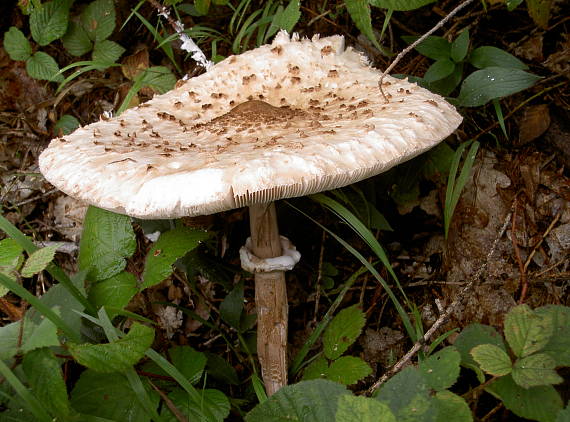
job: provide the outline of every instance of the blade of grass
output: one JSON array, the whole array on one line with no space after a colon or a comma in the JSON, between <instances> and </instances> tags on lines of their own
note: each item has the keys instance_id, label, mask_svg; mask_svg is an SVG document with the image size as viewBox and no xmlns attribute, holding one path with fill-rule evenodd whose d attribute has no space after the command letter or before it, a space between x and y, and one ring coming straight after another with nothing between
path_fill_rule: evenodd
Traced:
<instances>
[{"instance_id":1,"label":"blade of grass","mask_svg":"<svg viewBox=\"0 0 570 422\"><path fill-rule=\"evenodd\" d=\"M96 309L71 281L67 275L56 264L50 263L46 269L50 275L65 287L74 298L82 304L89 313L96 314ZM7 235L13 239L29 254L34 252L39 249L28 237L4 217L0 214L0 229L4 231Z\"/></svg>"},{"instance_id":2,"label":"blade of grass","mask_svg":"<svg viewBox=\"0 0 570 422\"><path fill-rule=\"evenodd\" d=\"M26 301L35 308L35 309L52 322L70 339L75 342L81 342L81 336L77 333L61 318L35 296L22 286L1 273L0 274L0 283L10 290L10 291Z\"/></svg>"},{"instance_id":3,"label":"blade of grass","mask_svg":"<svg viewBox=\"0 0 570 422\"><path fill-rule=\"evenodd\" d=\"M53 420L46 410L31 392L22 384L18 378L1 359L0 362L0 375L6 380L27 406L27 408L40 422L52 422Z\"/></svg>"},{"instance_id":4,"label":"blade of grass","mask_svg":"<svg viewBox=\"0 0 570 422\"><path fill-rule=\"evenodd\" d=\"M493 99L493 104L497 118L497 119L502 130L507 140L509 139L505 124L505 121L501 105L499 99Z\"/></svg>"},{"instance_id":5,"label":"blade of grass","mask_svg":"<svg viewBox=\"0 0 570 422\"><path fill-rule=\"evenodd\" d=\"M321 224L304 212L293 205L286 200L285 203L310 220L336 239L340 243L361 262L376 279L384 289L392 301L410 338L415 342L415 331L409 317L405 311L390 287L374 267L355 249L349 244L330 230Z\"/></svg>"}]
</instances>

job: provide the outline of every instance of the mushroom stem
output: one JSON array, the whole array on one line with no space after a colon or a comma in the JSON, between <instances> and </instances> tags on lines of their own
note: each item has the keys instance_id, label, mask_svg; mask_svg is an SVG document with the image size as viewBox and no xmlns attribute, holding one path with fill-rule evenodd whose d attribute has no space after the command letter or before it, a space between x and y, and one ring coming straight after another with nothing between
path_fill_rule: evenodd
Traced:
<instances>
[{"instance_id":1,"label":"mushroom stem","mask_svg":"<svg viewBox=\"0 0 570 422\"><path fill-rule=\"evenodd\" d=\"M287 384L287 334L288 312L287 296L284 271L274 271L255 274L255 296L258 328L257 337L257 350L267 394L272 395L283 386ZM271 203L249 205L252 252L258 257L264 259L281 256L282 251L278 229L275 205Z\"/></svg>"}]
</instances>

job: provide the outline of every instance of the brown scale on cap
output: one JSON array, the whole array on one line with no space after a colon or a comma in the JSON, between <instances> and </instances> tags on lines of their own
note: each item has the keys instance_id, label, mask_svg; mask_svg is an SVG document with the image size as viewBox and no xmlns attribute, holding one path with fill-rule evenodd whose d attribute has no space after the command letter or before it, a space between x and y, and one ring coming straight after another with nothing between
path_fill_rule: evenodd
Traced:
<instances>
[{"instance_id":1,"label":"brown scale on cap","mask_svg":"<svg viewBox=\"0 0 570 422\"><path fill-rule=\"evenodd\" d=\"M334 52L333 47L329 45L324 47L320 50L320 51L322 55L328 55Z\"/></svg>"},{"instance_id":2,"label":"brown scale on cap","mask_svg":"<svg viewBox=\"0 0 570 422\"><path fill-rule=\"evenodd\" d=\"M284 49L280 46L276 46L271 49L271 52L277 54L277 55L281 55L283 50Z\"/></svg>"}]
</instances>

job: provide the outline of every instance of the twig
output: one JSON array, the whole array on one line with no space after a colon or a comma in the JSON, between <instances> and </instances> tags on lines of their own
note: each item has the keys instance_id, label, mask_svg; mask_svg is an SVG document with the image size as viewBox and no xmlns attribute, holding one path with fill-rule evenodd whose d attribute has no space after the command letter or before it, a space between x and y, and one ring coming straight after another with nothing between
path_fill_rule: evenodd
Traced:
<instances>
[{"instance_id":1,"label":"twig","mask_svg":"<svg viewBox=\"0 0 570 422\"><path fill-rule=\"evenodd\" d=\"M496 237L484 263L461 290L457 295L455 299L438 318L421 339L416 342L409 351L378 380L366 391L369 396L392 376L402 369L411 359L427 342L442 325L447 321L449 317L466 295L480 278L487 267L491 257L495 252L499 242L505 232L513 213L512 209L507 215L497 237Z\"/></svg>"},{"instance_id":2,"label":"twig","mask_svg":"<svg viewBox=\"0 0 570 422\"><path fill-rule=\"evenodd\" d=\"M517 264L519 268L520 278L521 292L519 300L519 304L525 303L524 302L528 288L528 284L524 267L518 246L516 230L516 226L518 206L518 196L515 196L513 208L513 215L511 229L511 240L512 246L514 251Z\"/></svg>"},{"instance_id":3,"label":"twig","mask_svg":"<svg viewBox=\"0 0 570 422\"><path fill-rule=\"evenodd\" d=\"M148 0L158 11L159 15L165 18L173 28L182 42L181 49L192 54L192 58L207 70L208 70L213 66L212 62L208 60L203 52L193 40L185 33L183 24L179 21L175 21L170 15L170 10L166 7L158 3L158 0Z\"/></svg>"},{"instance_id":4,"label":"twig","mask_svg":"<svg viewBox=\"0 0 570 422\"><path fill-rule=\"evenodd\" d=\"M382 83L384 78L396 65L402 58L414 48L422 42L429 36L444 25L446 23L462 9L476 0L466 0L454 9L445 17L437 23L434 27L419 38L399 53L389 66L387 67L381 75L378 84L381 93L386 103L390 102L389 101L382 88Z\"/></svg>"},{"instance_id":5,"label":"twig","mask_svg":"<svg viewBox=\"0 0 570 422\"><path fill-rule=\"evenodd\" d=\"M555 217L546 230L543 234L540 240L534 247L526 261L524 265L524 270L526 271L532 259L543 242L550 233L562 215L560 211Z\"/></svg>"}]
</instances>

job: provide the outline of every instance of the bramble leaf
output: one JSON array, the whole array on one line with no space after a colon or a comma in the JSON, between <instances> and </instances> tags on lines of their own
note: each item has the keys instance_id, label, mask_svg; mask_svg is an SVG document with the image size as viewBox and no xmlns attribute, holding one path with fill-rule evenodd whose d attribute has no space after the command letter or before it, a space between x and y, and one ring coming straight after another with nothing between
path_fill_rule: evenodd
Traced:
<instances>
[{"instance_id":1,"label":"bramble leaf","mask_svg":"<svg viewBox=\"0 0 570 422\"><path fill-rule=\"evenodd\" d=\"M22 32L16 27L12 26L4 35L4 43L3 45L6 51L9 55L12 60L19 61L25 61L31 56L32 52L31 44L30 43Z\"/></svg>"},{"instance_id":2,"label":"bramble leaf","mask_svg":"<svg viewBox=\"0 0 570 422\"><path fill-rule=\"evenodd\" d=\"M327 327L323 336L324 353L327 358L333 360L338 358L347 350L349 346L353 344L359 336L365 324L365 316L362 310L358 308L357 304L340 311L333 319Z\"/></svg>"}]
</instances>

